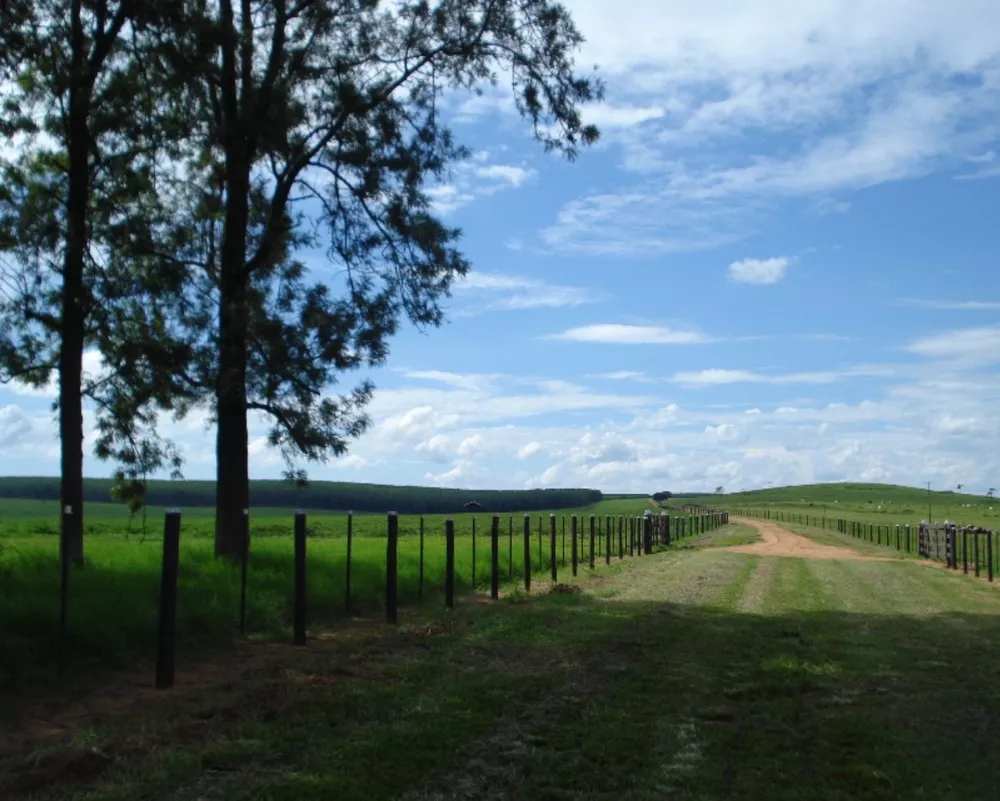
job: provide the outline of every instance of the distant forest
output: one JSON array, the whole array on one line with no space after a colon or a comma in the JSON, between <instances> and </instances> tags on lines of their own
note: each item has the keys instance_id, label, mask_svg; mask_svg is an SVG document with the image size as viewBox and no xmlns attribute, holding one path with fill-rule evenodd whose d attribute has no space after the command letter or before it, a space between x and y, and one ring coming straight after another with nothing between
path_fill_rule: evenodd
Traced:
<instances>
[{"instance_id":1,"label":"distant forest","mask_svg":"<svg viewBox=\"0 0 1000 801\"><path fill-rule=\"evenodd\" d=\"M289 481L273 480L250 481L251 506L260 507L280 507L379 513L393 511L403 514L442 514L463 512L467 503L478 503L484 512L509 512L586 507L600 502L603 498L601 491L586 489L472 490L316 481L301 489ZM148 500L149 506L206 507L215 505L215 481L149 481ZM0 499L59 500L59 479L54 477L0 477ZM84 501L102 503L112 502L110 479L86 479L84 485Z\"/></svg>"}]
</instances>

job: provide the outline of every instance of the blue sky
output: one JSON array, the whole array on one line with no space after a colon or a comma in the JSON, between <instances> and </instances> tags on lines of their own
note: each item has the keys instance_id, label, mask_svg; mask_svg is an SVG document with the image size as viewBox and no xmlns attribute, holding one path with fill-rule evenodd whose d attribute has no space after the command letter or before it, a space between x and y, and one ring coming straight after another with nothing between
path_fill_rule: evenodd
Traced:
<instances>
[{"instance_id":1,"label":"blue sky","mask_svg":"<svg viewBox=\"0 0 1000 801\"><path fill-rule=\"evenodd\" d=\"M603 131L602 142L571 164L540 152L500 87L476 98L449 98L455 132L476 154L432 192L439 212L461 229L474 270L448 303L450 321L439 330L401 332L386 367L372 376L379 389L369 410L375 425L342 460L310 468L312 478L480 487L588 486L610 491L737 489L815 481L868 480L982 490L1000 484L1000 190L1000 5L992 0L755 2L630 0L627 15L607 0L567 1L588 41L578 62L597 65L608 86L606 103L586 110ZM58 448L49 397L8 386L0 389L0 441L6 474L57 474ZM214 475L213 434L197 414L163 428L185 448L188 478ZM251 430L252 476L277 477L283 463L264 443L265 427L256 420ZM87 473L104 476L109 468L88 458Z\"/></svg>"}]
</instances>

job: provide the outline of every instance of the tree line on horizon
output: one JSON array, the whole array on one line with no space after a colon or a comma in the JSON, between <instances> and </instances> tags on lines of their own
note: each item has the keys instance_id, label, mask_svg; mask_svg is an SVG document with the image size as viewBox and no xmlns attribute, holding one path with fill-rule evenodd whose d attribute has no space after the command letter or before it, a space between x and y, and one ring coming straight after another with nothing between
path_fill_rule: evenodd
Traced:
<instances>
[{"instance_id":1,"label":"tree line on horizon","mask_svg":"<svg viewBox=\"0 0 1000 801\"><path fill-rule=\"evenodd\" d=\"M581 119L582 105L602 98L601 81L577 73L573 57L582 40L565 8L549 0L244 0L6 0L0 8L0 298L0 379L40 387L56 381L60 455L61 553L72 562L83 561L84 408L95 418L97 457L115 463L119 499L144 503L147 476L182 470L183 451L158 433L159 418L207 409L216 427L216 555L239 559L248 543L243 511L250 505L248 437L250 420L266 422L269 445L283 454L289 481L305 482L304 465L339 457L372 423L365 411L375 388L363 376L344 385L347 375L385 363L391 338L405 322L427 329L443 322L442 301L470 265L459 246L460 231L438 218L429 190L471 152L456 140L443 114L454 99L508 81L514 107L543 148L572 158L599 133ZM84 372L84 354L97 356L97 374Z\"/></svg>"},{"instance_id":2,"label":"tree line on horizon","mask_svg":"<svg viewBox=\"0 0 1000 801\"><path fill-rule=\"evenodd\" d=\"M403 514L439 514L462 513L470 503L477 503L482 513L515 512L588 507L600 502L604 497L600 491L587 489L478 490L316 481L303 486L280 480L256 480L249 483L250 507L276 507L381 513L393 511ZM215 481L148 481L147 503L152 506L171 507L211 507L215 501ZM0 498L52 501L59 500L59 479L35 477L28 478L0 477ZM108 502L115 485L114 479L83 479L84 502Z\"/></svg>"}]
</instances>

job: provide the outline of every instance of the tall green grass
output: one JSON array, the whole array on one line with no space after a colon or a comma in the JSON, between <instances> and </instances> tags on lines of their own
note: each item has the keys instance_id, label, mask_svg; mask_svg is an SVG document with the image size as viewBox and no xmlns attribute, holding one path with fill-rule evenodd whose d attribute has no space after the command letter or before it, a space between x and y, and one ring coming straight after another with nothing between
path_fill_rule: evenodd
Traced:
<instances>
[{"instance_id":1,"label":"tall green grass","mask_svg":"<svg viewBox=\"0 0 1000 801\"><path fill-rule=\"evenodd\" d=\"M85 565L71 570L68 643L74 662L118 664L153 654L162 554L161 529L153 527L145 540L133 534L127 540L120 520L92 525L85 540ZM56 664L59 599L58 539L54 522L35 520L4 526L0 549L0 682L13 687L32 675L45 676ZM240 567L214 558L213 520L198 516L182 519L177 621L178 647L182 651L228 640L238 633ZM293 560L292 518L256 517L252 522L247 601L247 632L252 636L285 637L291 625ZM318 515L308 518L308 618L314 628L335 622L346 613L346 516ZM385 599L386 523L384 515L355 516L351 566L351 613L377 614ZM456 589L460 592L490 585L491 516L453 515L456 525ZM445 516L424 517L423 603L443 605L445 572ZM420 556L419 517L399 517L398 595L401 605L417 604L420 594ZM502 581L520 582L524 574L523 514L500 518L499 557ZM530 558L532 573L549 573L549 513L531 514ZM590 513L562 512L557 515L557 557L561 570L569 570L571 514L578 514L585 536L580 565L589 546L589 519ZM641 514L649 504L613 502L615 511ZM472 526L476 529L474 571ZM539 550L539 519L542 523L542 542ZM563 519L566 531L563 551Z\"/></svg>"}]
</instances>

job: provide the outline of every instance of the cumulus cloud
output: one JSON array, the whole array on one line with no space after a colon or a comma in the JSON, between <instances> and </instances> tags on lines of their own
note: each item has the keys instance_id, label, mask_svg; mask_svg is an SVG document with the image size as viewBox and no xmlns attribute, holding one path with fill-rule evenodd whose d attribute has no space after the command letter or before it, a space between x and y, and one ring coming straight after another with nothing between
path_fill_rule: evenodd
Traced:
<instances>
[{"instance_id":1,"label":"cumulus cloud","mask_svg":"<svg viewBox=\"0 0 1000 801\"><path fill-rule=\"evenodd\" d=\"M765 259L757 259L749 258L734 262L729 265L728 274L731 281L739 283L762 284L772 284L776 283L785 277L790 261L787 257L776 257Z\"/></svg>"}]
</instances>

